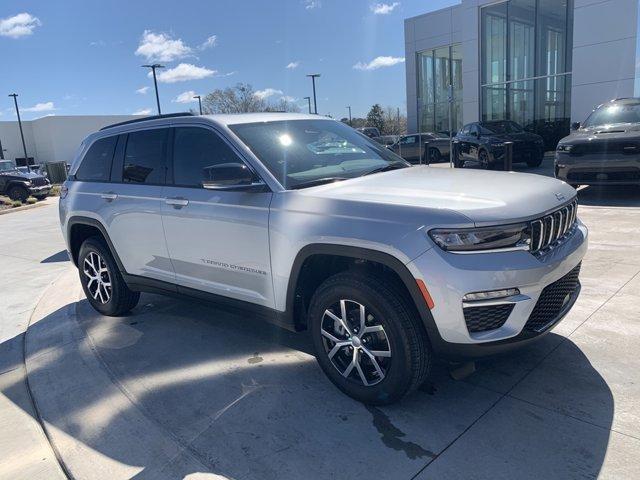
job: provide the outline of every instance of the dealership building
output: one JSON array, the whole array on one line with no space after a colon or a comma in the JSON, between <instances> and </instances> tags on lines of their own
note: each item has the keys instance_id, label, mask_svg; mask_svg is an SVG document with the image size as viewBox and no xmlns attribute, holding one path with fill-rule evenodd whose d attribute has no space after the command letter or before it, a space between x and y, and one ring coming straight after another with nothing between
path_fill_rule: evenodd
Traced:
<instances>
[{"instance_id":1,"label":"dealership building","mask_svg":"<svg viewBox=\"0 0 640 480\"><path fill-rule=\"evenodd\" d=\"M448 131L450 122L455 132L465 123L481 120L512 120L544 137L547 148L554 148L557 140L568 134L571 121L583 121L595 106L610 99L639 95L636 85L637 66L640 62L638 47L638 0L462 0L460 4L405 20L406 77L408 132Z\"/></svg>"},{"instance_id":2,"label":"dealership building","mask_svg":"<svg viewBox=\"0 0 640 480\"><path fill-rule=\"evenodd\" d=\"M27 154L37 164L63 161L70 164L82 140L89 134L107 125L141 117L129 115L94 115L60 116L55 115L22 122L22 126ZM15 160L24 158L24 153L18 121L1 121L0 126L0 159Z\"/></svg>"}]
</instances>

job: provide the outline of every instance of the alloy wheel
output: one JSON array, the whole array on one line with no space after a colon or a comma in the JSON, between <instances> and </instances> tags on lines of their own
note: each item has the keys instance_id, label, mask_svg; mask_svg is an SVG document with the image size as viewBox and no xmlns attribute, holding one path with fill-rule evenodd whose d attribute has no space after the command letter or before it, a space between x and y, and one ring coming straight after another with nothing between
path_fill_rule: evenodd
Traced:
<instances>
[{"instance_id":1,"label":"alloy wheel","mask_svg":"<svg viewBox=\"0 0 640 480\"><path fill-rule=\"evenodd\" d=\"M382 381L389 369L391 362L391 349L389 340L382 324L368 311L365 306L353 300L342 299L324 311L321 323L321 333L325 352L333 365L343 377L365 386L372 386Z\"/></svg>"},{"instance_id":2,"label":"alloy wheel","mask_svg":"<svg viewBox=\"0 0 640 480\"><path fill-rule=\"evenodd\" d=\"M83 264L83 273L88 278L86 287L93 299L103 304L108 303L111 297L112 292L110 275L105 261L98 253L91 251L85 258Z\"/></svg>"}]
</instances>

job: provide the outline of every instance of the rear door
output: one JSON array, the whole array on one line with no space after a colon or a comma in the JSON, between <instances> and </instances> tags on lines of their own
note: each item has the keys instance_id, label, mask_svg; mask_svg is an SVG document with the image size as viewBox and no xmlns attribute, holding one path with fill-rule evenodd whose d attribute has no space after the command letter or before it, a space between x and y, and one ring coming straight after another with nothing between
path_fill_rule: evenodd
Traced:
<instances>
[{"instance_id":1,"label":"rear door","mask_svg":"<svg viewBox=\"0 0 640 480\"><path fill-rule=\"evenodd\" d=\"M112 182L103 186L100 196L105 204L107 229L118 254L128 274L142 276L173 283L175 279L166 244L162 222L163 191L167 170L166 157L170 129L165 126L151 129L136 131L121 135L111 177Z\"/></svg>"},{"instance_id":2,"label":"rear door","mask_svg":"<svg viewBox=\"0 0 640 480\"><path fill-rule=\"evenodd\" d=\"M176 126L172 133L172 168L170 172L170 181L165 190L163 217L166 238L178 285L270 307L274 306L270 261L268 221L272 193L266 189L233 189L212 186L209 181L217 165L236 163L246 163L232 145L211 127L195 126Z\"/></svg>"}]
</instances>

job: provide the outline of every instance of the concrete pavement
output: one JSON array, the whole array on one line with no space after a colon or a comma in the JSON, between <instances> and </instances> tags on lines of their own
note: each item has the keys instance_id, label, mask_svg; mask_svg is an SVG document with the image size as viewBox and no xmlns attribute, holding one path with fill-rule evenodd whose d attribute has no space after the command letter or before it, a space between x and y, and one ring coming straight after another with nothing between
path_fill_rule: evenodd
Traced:
<instances>
[{"instance_id":1,"label":"concrete pavement","mask_svg":"<svg viewBox=\"0 0 640 480\"><path fill-rule=\"evenodd\" d=\"M59 278L45 291L32 316L26 343L28 378L46 428L65 465L75 478L350 478L366 476L376 478L640 478L640 467L633 459L640 455L640 358L640 329L637 322L640 292L640 193L634 189L619 191L586 188L580 192L580 216L591 229L591 245L581 273L583 292L571 313L551 334L527 350L478 363L478 371L464 381L452 381L443 366L436 367L431 384L397 405L381 408L365 407L338 392L315 365L306 336L293 334L240 314L223 311L214 306L145 294L132 315L118 318L100 317L83 299L75 270L64 266L46 273ZM38 241L20 247L34 254L46 250ZM24 410L13 395L5 399L16 410Z\"/></svg>"}]
</instances>

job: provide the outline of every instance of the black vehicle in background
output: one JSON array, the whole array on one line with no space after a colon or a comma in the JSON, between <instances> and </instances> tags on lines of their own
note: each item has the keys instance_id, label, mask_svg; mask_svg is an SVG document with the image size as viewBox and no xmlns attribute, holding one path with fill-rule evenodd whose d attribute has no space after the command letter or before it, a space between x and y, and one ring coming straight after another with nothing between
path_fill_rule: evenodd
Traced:
<instances>
[{"instance_id":1,"label":"black vehicle in background","mask_svg":"<svg viewBox=\"0 0 640 480\"><path fill-rule=\"evenodd\" d=\"M536 167L541 164L544 156L544 142L541 136L524 130L521 126L511 120L476 122L465 125L457 134L455 138L457 142L457 154L454 160L455 166L460 167L467 161L477 162L483 168L501 168L504 162L505 142L513 142L513 163L526 162L529 167Z\"/></svg>"},{"instance_id":2,"label":"black vehicle in background","mask_svg":"<svg viewBox=\"0 0 640 480\"><path fill-rule=\"evenodd\" d=\"M359 132L365 135L370 138L380 137L381 135L379 129L376 127L363 127L355 129Z\"/></svg>"},{"instance_id":3,"label":"black vehicle in background","mask_svg":"<svg viewBox=\"0 0 640 480\"><path fill-rule=\"evenodd\" d=\"M30 196L34 196L38 199L43 199L49 194L51 187L49 180L45 177L39 174L32 172L21 172L11 160L0 160L0 195L7 195L12 200L19 200L23 202Z\"/></svg>"},{"instance_id":4,"label":"black vehicle in background","mask_svg":"<svg viewBox=\"0 0 640 480\"><path fill-rule=\"evenodd\" d=\"M575 186L582 185L640 185L640 98L621 98L603 104L594 109L582 125L577 122L572 125L572 133L558 142L555 157L555 177Z\"/></svg>"},{"instance_id":5,"label":"black vehicle in background","mask_svg":"<svg viewBox=\"0 0 640 480\"><path fill-rule=\"evenodd\" d=\"M423 163L427 164L432 163L437 163L443 160L448 161L450 148L450 138L441 133L437 133L427 132L427 133L404 135L395 143L389 147L392 151L411 163Z\"/></svg>"}]
</instances>

